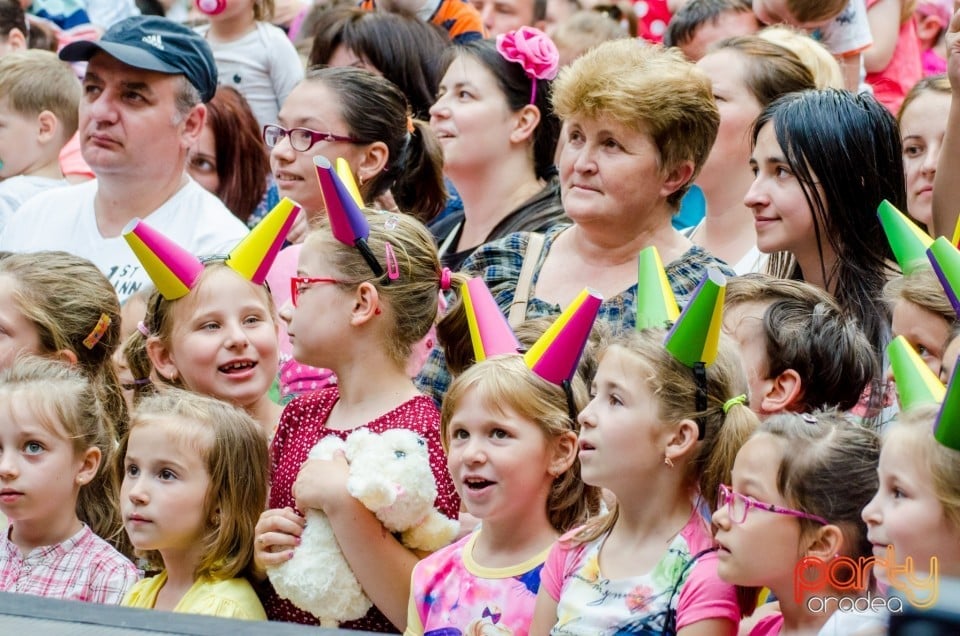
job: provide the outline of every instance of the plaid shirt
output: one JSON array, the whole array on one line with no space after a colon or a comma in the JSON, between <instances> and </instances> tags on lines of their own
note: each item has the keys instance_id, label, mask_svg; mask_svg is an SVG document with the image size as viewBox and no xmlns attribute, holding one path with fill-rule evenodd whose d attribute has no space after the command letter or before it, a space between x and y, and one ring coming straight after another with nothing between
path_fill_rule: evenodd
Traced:
<instances>
[{"instance_id":1,"label":"plaid shirt","mask_svg":"<svg viewBox=\"0 0 960 636\"><path fill-rule=\"evenodd\" d=\"M35 548L24 557L19 547L9 539L9 532L5 533L0 548L0 591L24 593L54 598L110 604L119 604L128 590L140 579L140 573L132 563L85 525L82 529L70 538L58 544Z\"/></svg>"},{"instance_id":2,"label":"plaid shirt","mask_svg":"<svg viewBox=\"0 0 960 636\"><path fill-rule=\"evenodd\" d=\"M530 233L515 233L481 247L464 262L461 271L482 276L502 312L507 315L512 304ZM691 294L702 280L708 268L718 268L726 277L735 277L735 272L722 261L714 257L698 246L692 246L682 257L665 265L664 269L679 305L683 307ZM616 330L629 330L635 328L637 283L616 296L605 299L600 308L597 320L606 322ZM416 381L419 389L440 403L451 381L441 348L437 347L432 351ZM544 244L534 271L531 289L534 293L539 274L556 237L571 225L566 224L553 227L544 234ZM561 305L548 303L534 296L529 299L526 314L527 319L558 315L563 311Z\"/></svg>"}]
</instances>

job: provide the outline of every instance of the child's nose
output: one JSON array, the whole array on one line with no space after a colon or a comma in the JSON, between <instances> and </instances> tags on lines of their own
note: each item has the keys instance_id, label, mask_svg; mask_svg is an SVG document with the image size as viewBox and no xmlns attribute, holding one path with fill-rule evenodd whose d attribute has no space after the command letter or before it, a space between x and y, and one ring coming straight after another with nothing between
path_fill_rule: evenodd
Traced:
<instances>
[{"instance_id":1,"label":"child's nose","mask_svg":"<svg viewBox=\"0 0 960 636\"><path fill-rule=\"evenodd\" d=\"M0 478L5 479L11 479L17 477L19 474L19 469L15 460L14 453L10 452L5 453L0 453Z\"/></svg>"}]
</instances>

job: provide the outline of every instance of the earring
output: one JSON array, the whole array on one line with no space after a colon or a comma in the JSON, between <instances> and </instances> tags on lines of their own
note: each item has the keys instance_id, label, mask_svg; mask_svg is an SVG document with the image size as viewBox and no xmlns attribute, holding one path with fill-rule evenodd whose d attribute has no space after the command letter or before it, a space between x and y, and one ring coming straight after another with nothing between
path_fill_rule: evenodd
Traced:
<instances>
[{"instance_id":1,"label":"earring","mask_svg":"<svg viewBox=\"0 0 960 636\"><path fill-rule=\"evenodd\" d=\"M364 177L362 175L358 175L358 184L361 188L364 185L365 181Z\"/></svg>"},{"instance_id":2,"label":"earring","mask_svg":"<svg viewBox=\"0 0 960 636\"><path fill-rule=\"evenodd\" d=\"M669 457L665 457L664 459L664 463L667 467L673 469L674 465L672 461Z\"/></svg>"}]
</instances>

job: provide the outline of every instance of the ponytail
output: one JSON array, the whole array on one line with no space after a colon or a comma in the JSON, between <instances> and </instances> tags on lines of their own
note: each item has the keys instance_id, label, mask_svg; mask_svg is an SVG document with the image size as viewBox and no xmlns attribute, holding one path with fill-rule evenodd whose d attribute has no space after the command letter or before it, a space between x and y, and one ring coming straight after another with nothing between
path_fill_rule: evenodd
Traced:
<instances>
[{"instance_id":1,"label":"ponytail","mask_svg":"<svg viewBox=\"0 0 960 636\"><path fill-rule=\"evenodd\" d=\"M447 200L447 194L444 182L442 149L432 129L423 121L410 119L412 125L403 151L399 157L390 161L387 171L395 176L395 180L391 188L391 192L400 210L406 212L425 224L437 216L445 207Z\"/></svg>"}]
</instances>

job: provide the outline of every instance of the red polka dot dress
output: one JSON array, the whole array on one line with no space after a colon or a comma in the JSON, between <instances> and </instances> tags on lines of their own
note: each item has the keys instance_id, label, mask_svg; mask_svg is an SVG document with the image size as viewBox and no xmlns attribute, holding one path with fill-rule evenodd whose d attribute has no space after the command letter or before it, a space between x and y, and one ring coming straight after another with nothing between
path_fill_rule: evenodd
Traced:
<instances>
[{"instance_id":1,"label":"red polka dot dress","mask_svg":"<svg viewBox=\"0 0 960 636\"><path fill-rule=\"evenodd\" d=\"M289 507L296 509L292 488L301 467L314 445L321 439L333 435L345 440L352 430L334 430L326 428L326 422L332 409L339 398L339 389L335 386L298 397L285 407L271 446L272 464L272 479L269 503L271 509ZM396 428L410 429L426 440L431 466L438 488L435 506L449 518L456 519L460 508L460 501L446 467L446 457L440 442L440 414L433 400L426 396L417 396L367 424L365 428L377 433ZM260 589L262 601L269 619L315 625L319 624L318 619L276 595L268 581ZM357 621L341 623L340 628L393 633L398 631L375 606L365 616Z\"/></svg>"}]
</instances>

